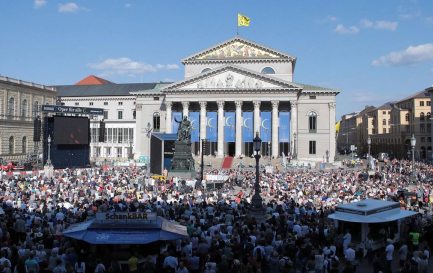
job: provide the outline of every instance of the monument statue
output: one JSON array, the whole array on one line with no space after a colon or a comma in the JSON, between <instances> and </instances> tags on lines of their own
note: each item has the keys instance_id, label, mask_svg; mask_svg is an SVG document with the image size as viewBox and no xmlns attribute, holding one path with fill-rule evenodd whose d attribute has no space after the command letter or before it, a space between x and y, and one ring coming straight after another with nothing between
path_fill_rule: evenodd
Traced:
<instances>
[{"instance_id":1,"label":"monument statue","mask_svg":"<svg viewBox=\"0 0 433 273\"><path fill-rule=\"evenodd\" d=\"M192 124L190 120L185 116L181 121L175 120L179 125L177 133L177 139L175 142L174 152L172 162L171 172L175 174L176 176L184 178L191 178L195 177L195 169L194 160L191 153L191 138Z\"/></svg>"}]
</instances>

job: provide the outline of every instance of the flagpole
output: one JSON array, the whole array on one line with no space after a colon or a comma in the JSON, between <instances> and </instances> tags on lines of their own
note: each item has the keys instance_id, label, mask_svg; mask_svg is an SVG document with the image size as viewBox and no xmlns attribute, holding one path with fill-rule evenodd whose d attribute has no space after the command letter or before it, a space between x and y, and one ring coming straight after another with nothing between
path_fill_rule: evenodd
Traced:
<instances>
[{"instance_id":1,"label":"flagpole","mask_svg":"<svg viewBox=\"0 0 433 273\"><path fill-rule=\"evenodd\" d=\"M239 18L238 20L239 15L237 15L236 19L237 17L236 24L237 28L236 31L236 35L239 36L239 21L238 23Z\"/></svg>"}]
</instances>

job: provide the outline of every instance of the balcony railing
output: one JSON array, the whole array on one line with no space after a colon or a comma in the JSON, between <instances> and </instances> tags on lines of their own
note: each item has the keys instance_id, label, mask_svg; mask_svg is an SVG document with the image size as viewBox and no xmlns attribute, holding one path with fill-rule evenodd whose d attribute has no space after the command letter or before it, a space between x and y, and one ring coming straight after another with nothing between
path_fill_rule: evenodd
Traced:
<instances>
[{"instance_id":1,"label":"balcony railing","mask_svg":"<svg viewBox=\"0 0 433 273\"><path fill-rule=\"evenodd\" d=\"M8 77L2 76L0 74L0 80L12 83L24 85L38 88L52 91L56 91L57 90L53 87L43 85L31 82L25 81L20 80Z\"/></svg>"},{"instance_id":2,"label":"balcony railing","mask_svg":"<svg viewBox=\"0 0 433 273\"><path fill-rule=\"evenodd\" d=\"M0 114L0 120L13 121L21 121L30 122L34 120L34 117L28 116L24 116L6 115Z\"/></svg>"}]
</instances>

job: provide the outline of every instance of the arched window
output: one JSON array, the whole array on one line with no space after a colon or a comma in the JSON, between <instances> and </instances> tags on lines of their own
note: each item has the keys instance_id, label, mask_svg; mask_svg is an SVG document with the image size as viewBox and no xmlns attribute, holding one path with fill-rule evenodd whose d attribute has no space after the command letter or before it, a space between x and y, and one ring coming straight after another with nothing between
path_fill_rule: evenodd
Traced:
<instances>
[{"instance_id":1,"label":"arched window","mask_svg":"<svg viewBox=\"0 0 433 273\"><path fill-rule=\"evenodd\" d=\"M409 113L406 113L405 117L405 121L409 121Z\"/></svg>"},{"instance_id":2,"label":"arched window","mask_svg":"<svg viewBox=\"0 0 433 273\"><path fill-rule=\"evenodd\" d=\"M155 112L153 115L153 131L155 132L159 132L160 130L160 114L159 112Z\"/></svg>"},{"instance_id":3,"label":"arched window","mask_svg":"<svg viewBox=\"0 0 433 273\"><path fill-rule=\"evenodd\" d=\"M8 102L8 115L10 116L14 116L15 112L15 102L13 97L11 97Z\"/></svg>"},{"instance_id":4,"label":"arched window","mask_svg":"<svg viewBox=\"0 0 433 273\"><path fill-rule=\"evenodd\" d=\"M275 74L275 70L273 68L269 67L266 67L262 69L261 73L264 74Z\"/></svg>"},{"instance_id":5,"label":"arched window","mask_svg":"<svg viewBox=\"0 0 433 273\"><path fill-rule=\"evenodd\" d=\"M25 154L27 153L27 139L25 135L22 139L22 153Z\"/></svg>"},{"instance_id":6,"label":"arched window","mask_svg":"<svg viewBox=\"0 0 433 273\"><path fill-rule=\"evenodd\" d=\"M309 126L309 132L311 133L315 133L317 130L317 113L316 113L312 111L308 114Z\"/></svg>"},{"instance_id":7,"label":"arched window","mask_svg":"<svg viewBox=\"0 0 433 273\"><path fill-rule=\"evenodd\" d=\"M431 113L429 112L428 111L426 116L427 120L427 121L431 120Z\"/></svg>"},{"instance_id":8,"label":"arched window","mask_svg":"<svg viewBox=\"0 0 433 273\"><path fill-rule=\"evenodd\" d=\"M38 114L39 102L37 101L35 101L33 105L33 117L36 117Z\"/></svg>"},{"instance_id":9,"label":"arched window","mask_svg":"<svg viewBox=\"0 0 433 273\"><path fill-rule=\"evenodd\" d=\"M21 115L22 117L26 117L27 115L27 101L25 98L22 102L21 107Z\"/></svg>"},{"instance_id":10,"label":"arched window","mask_svg":"<svg viewBox=\"0 0 433 273\"><path fill-rule=\"evenodd\" d=\"M9 139L9 154L14 154L14 138L12 135Z\"/></svg>"},{"instance_id":11,"label":"arched window","mask_svg":"<svg viewBox=\"0 0 433 273\"><path fill-rule=\"evenodd\" d=\"M383 125L386 125L386 119L383 119Z\"/></svg>"},{"instance_id":12,"label":"arched window","mask_svg":"<svg viewBox=\"0 0 433 273\"><path fill-rule=\"evenodd\" d=\"M201 73L204 73L210 71L212 70L210 68L206 68L202 70Z\"/></svg>"},{"instance_id":13,"label":"arched window","mask_svg":"<svg viewBox=\"0 0 433 273\"><path fill-rule=\"evenodd\" d=\"M424 112L421 112L420 115L420 121L425 121L425 116Z\"/></svg>"}]
</instances>

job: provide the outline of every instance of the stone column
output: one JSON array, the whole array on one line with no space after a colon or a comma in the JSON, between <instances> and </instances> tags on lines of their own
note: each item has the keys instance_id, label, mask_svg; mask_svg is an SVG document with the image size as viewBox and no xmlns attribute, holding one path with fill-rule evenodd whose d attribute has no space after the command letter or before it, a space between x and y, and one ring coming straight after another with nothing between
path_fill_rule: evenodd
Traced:
<instances>
[{"instance_id":1,"label":"stone column","mask_svg":"<svg viewBox=\"0 0 433 273\"><path fill-rule=\"evenodd\" d=\"M334 102L330 102L329 104L328 102L329 110L329 137L330 135L329 142L329 162L334 162L335 155L336 149L335 144L336 146L336 140L335 121L335 111L336 103Z\"/></svg>"},{"instance_id":2,"label":"stone column","mask_svg":"<svg viewBox=\"0 0 433 273\"><path fill-rule=\"evenodd\" d=\"M172 103L171 101L167 101L165 102L166 108L166 133L172 133Z\"/></svg>"},{"instance_id":3,"label":"stone column","mask_svg":"<svg viewBox=\"0 0 433 273\"><path fill-rule=\"evenodd\" d=\"M279 143L278 139L279 135L279 116L278 111L279 101L272 101L272 139L271 137L272 143L272 147L271 151L274 158L278 158L279 156L278 149L279 151Z\"/></svg>"},{"instance_id":4,"label":"stone column","mask_svg":"<svg viewBox=\"0 0 433 273\"><path fill-rule=\"evenodd\" d=\"M218 138L217 142L218 147L217 156L221 158L224 156L224 127L225 123L224 112L224 101L219 101L217 102L218 108Z\"/></svg>"},{"instance_id":5,"label":"stone column","mask_svg":"<svg viewBox=\"0 0 433 273\"><path fill-rule=\"evenodd\" d=\"M188 116L189 112L189 103L188 101L184 101L183 103L182 101L183 111L183 117L185 117L185 116L189 118Z\"/></svg>"},{"instance_id":6,"label":"stone column","mask_svg":"<svg viewBox=\"0 0 433 273\"><path fill-rule=\"evenodd\" d=\"M291 109L291 115L290 130L291 130L290 134L291 144L291 148L290 150L292 154L293 157L294 153L297 157L298 152L297 154L298 141L299 137L297 133L297 101L290 101Z\"/></svg>"},{"instance_id":7,"label":"stone column","mask_svg":"<svg viewBox=\"0 0 433 273\"><path fill-rule=\"evenodd\" d=\"M206 131L207 123L206 112L206 108L207 102L205 101L201 101L200 103L199 101L200 109L200 155L202 152L202 139L206 139Z\"/></svg>"},{"instance_id":8,"label":"stone column","mask_svg":"<svg viewBox=\"0 0 433 273\"><path fill-rule=\"evenodd\" d=\"M236 129L235 148L235 154L236 156L240 156L242 153L242 101L235 101L236 107Z\"/></svg>"},{"instance_id":9,"label":"stone column","mask_svg":"<svg viewBox=\"0 0 433 273\"><path fill-rule=\"evenodd\" d=\"M254 118L254 129L253 136L255 137L257 131L260 135L260 106L261 102L259 101L253 101L254 109L254 114L253 112Z\"/></svg>"}]
</instances>

